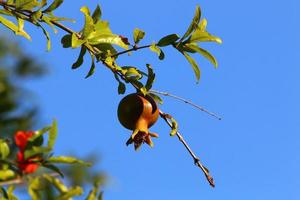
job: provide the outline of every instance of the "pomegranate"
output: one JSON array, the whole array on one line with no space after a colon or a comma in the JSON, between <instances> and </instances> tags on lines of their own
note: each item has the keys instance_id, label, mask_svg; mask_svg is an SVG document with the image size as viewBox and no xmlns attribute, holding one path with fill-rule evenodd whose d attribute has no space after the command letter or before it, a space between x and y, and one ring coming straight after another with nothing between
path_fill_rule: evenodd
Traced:
<instances>
[{"instance_id":1,"label":"pomegranate","mask_svg":"<svg viewBox=\"0 0 300 200\"><path fill-rule=\"evenodd\" d=\"M131 136L125 144L128 145L133 143L136 151L143 143L147 143L149 146L153 147L153 143L150 137L158 137L157 133L150 133L148 129L153 125L154 125L158 118L159 114L159 110L157 105L155 101L149 95L145 96L142 94L137 93L133 93L124 97L120 102L118 108L118 118L121 124L126 128L133 131Z\"/></svg>"}]
</instances>

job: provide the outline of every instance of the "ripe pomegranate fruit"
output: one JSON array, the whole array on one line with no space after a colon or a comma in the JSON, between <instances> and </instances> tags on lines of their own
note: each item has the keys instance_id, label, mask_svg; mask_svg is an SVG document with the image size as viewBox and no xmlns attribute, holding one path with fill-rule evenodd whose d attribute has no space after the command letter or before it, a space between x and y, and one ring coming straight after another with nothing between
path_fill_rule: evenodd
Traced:
<instances>
[{"instance_id":1,"label":"ripe pomegranate fruit","mask_svg":"<svg viewBox=\"0 0 300 200\"><path fill-rule=\"evenodd\" d=\"M147 143L149 146L153 147L153 143L150 137L158 137L157 133L150 133L148 129L157 121L159 114L159 110L157 105L153 98L149 96L145 96L142 94L137 93L133 93L124 97L120 102L118 108L118 118L121 124L126 128L133 131L132 135L128 140L126 144L127 145L134 143L135 150L137 150L143 143Z\"/></svg>"}]
</instances>

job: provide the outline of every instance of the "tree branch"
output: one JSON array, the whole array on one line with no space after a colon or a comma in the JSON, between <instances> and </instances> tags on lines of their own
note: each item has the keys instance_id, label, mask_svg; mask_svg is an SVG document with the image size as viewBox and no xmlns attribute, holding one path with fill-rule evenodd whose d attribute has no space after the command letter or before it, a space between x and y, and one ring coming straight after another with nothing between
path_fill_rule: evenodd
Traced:
<instances>
[{"instance_id":1,"label":"tree branch","mask_svg":"<svg viewBox=\"0 0 300 200\"><path fill-rule=\"evenodd\" d=\"M176 135L181 143L182 143L189 153L193 159L195 164L202 170L207 180L212 187L215 187L214 181L212 177L209 174L209 170L205 167L203 165L200 161L199 157L197 157L195 153L192 150L184 139L182 135L181 135L177 130ZM161 119L162 117L171 128L172 128L172 124L168 119L166 116L168 115L161 111L160 112Z\"/></svg>"},{"instance_id":2,"label":"tree branch","mask_svg":"<svg viewBox=\"0 0 300 200\"><path fill-rule=\"evenodd\" d=\"M172 94L167 92L163 92L155 90L150 90L150 93L160 94L161 95L171 97L181 101L194 107L214 117L218 119L219 120L223 119L216 114L212 112L211 112L204 108L196 104L191 101L186 99Z\"/></svg>"}]
</instances>

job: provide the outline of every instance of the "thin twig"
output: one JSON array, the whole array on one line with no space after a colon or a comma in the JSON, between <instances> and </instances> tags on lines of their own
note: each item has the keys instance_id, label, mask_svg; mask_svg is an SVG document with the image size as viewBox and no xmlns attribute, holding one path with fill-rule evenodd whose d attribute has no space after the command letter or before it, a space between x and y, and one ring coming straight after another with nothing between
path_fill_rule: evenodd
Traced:
<instances>
[{"instance_id":1,"label":"thin twig","mask_svg":"<svg viewBox=\"0 0 300 200\"><path fill-rule=\"evenodd\" d=\"M23 183L23 179L21 178L18 178L14 179L6 181L0 182L0 188L2 186L13 185L18 184L22 184Z\"/></svg>"},{"instance_id":2,"label":"thin twig","mask_svg":"<svg viewBox=\"0 0 300 200\"><path fill-rule=\"evenodd\" d=\"M13 185L22 184L26 182L23 177L18 176L17 178L6 181L1 181L0 183L0 187L3 186ZM57 173L49 173L51 174L47 174L53 177L57 177L61 176Z\"/></svg>"},{"instance_id":3,"label":"thin twig","mask_svg":"<svg viewBox=\"0 0 300 200\"><path fill-rule=\"evenodd\" d=\"M194 107L214 117L218 119L219 120L223 119L216 114L212 112L211 112L204 108L196 104L191 101L186 99L172 94L167 92L163 92L155 90L150 90L150 93L153 93L162 95L174 98L181 101Z\"/></svg>"},{"instance_id":4,"label":"thin twig","mask_svg":"<svg viewBox=\"0 0 300 200\"><path fill-rule=\"evenodd\" d=\"M192 150L184 139L182 135L181 135L177 130L176 135L180 141L184 146L187 150L193 159L195 164L202 170L205 176L209 183L212 187L215 187L214 181L212 177L209 174L209 170L205 167L203 165L200 161L199 157L197 157L195 153ZM172 128L172 124L167 118L165 113L161 111L160 112L161 119L162 117L171 128Z\"/></svg>"},{"instance_id":5,"label":"thin twig","mask_svg":"<svg viewBox=\"0 0 300 200\"><path fill-rule=\"evenodd\" d=\"M133 48L123 51L117 53L111 56L112 57L118 57L120 55L134 51L140 50L141 49L148 48L152 45L145 45L143 46L138 47L134 46Z\"/></svg>"}]
</instances>

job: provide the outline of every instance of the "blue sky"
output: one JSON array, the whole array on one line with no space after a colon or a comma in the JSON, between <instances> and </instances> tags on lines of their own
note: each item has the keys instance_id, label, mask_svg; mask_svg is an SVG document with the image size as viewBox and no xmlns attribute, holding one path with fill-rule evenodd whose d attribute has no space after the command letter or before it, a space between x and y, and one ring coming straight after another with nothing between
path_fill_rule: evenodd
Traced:
<instances>
[{"instance_id":1,"label":"blue sky","mask_svg":"<svg viewBox=\"0 0 300 200\"><path fill-rule=\"evenodd\" d=\"M219 62L219 67L216 71L211 64L199 56L197 60L202 70L201 82L197 85L192 70L184 58L172 49L165 49L166 59L161 63L154 54L147 50L135 53L131 56L120 59L121 63L142 66L150 62L156 70L157 78L154 88L188 98L212 111L216 112L222 116L224 120L220 121L173 99L165 98L165 102L161 109L173 115L180 124L180 130L193 149L211 171L216 183L216 189L210 188L200 170L194 166L191 158L176 138L169 137L169 130L165 123L161 120L151 129L160 134L160 138L154 140L155 148L151 149L144 145L138 153L131 147L126 147L125 143L130 133L118 123L116 112L118 103L122 97L117 94L117 84L109 71L99 64L94 76L85 81L84 77L88 70L89 64L73 72L70 67L78 54L77 50L63 49L59 42L63 34L62 30L56 35L52 34L53 42L52 52L45 52L46 44L42 35L36 28L28 27L33 37L33 42L22 40L21 45L30 53L34 55L49 67L51 74L42 80L27 82L27 86L37 92L37 100L42 108L42 125L50 123L53 117L59 121L59 134L56 149L56 154L67 154L71 151L83 156L91 153L101 155L101 162L96 168L105 171L112 177L105 191L105 199L128 199L135 200L168 199L176 200L187 199L221 199L232 200L299 199L300 174L299 169L300 158L297 152L300 147L299 91L300 55L299 1L291 0L240 1L236 0L220 1L168 0L139 1L135 0L123 1L66 1L56 14L76 19L77 24L65 23L76 30L80 30L83 17L79 10L81 6L87 5L93 8L100 2L103 13L103 18L109 21L114 32L131 38L133 29L137 27L146 31L145 45L170 33L183 34L192 19L196 5L200 5L202 9L202 16L208 19L208 31L223 38L223 45L211 44L203 45L216 56Z\"/></svg>"}]
</instances>

